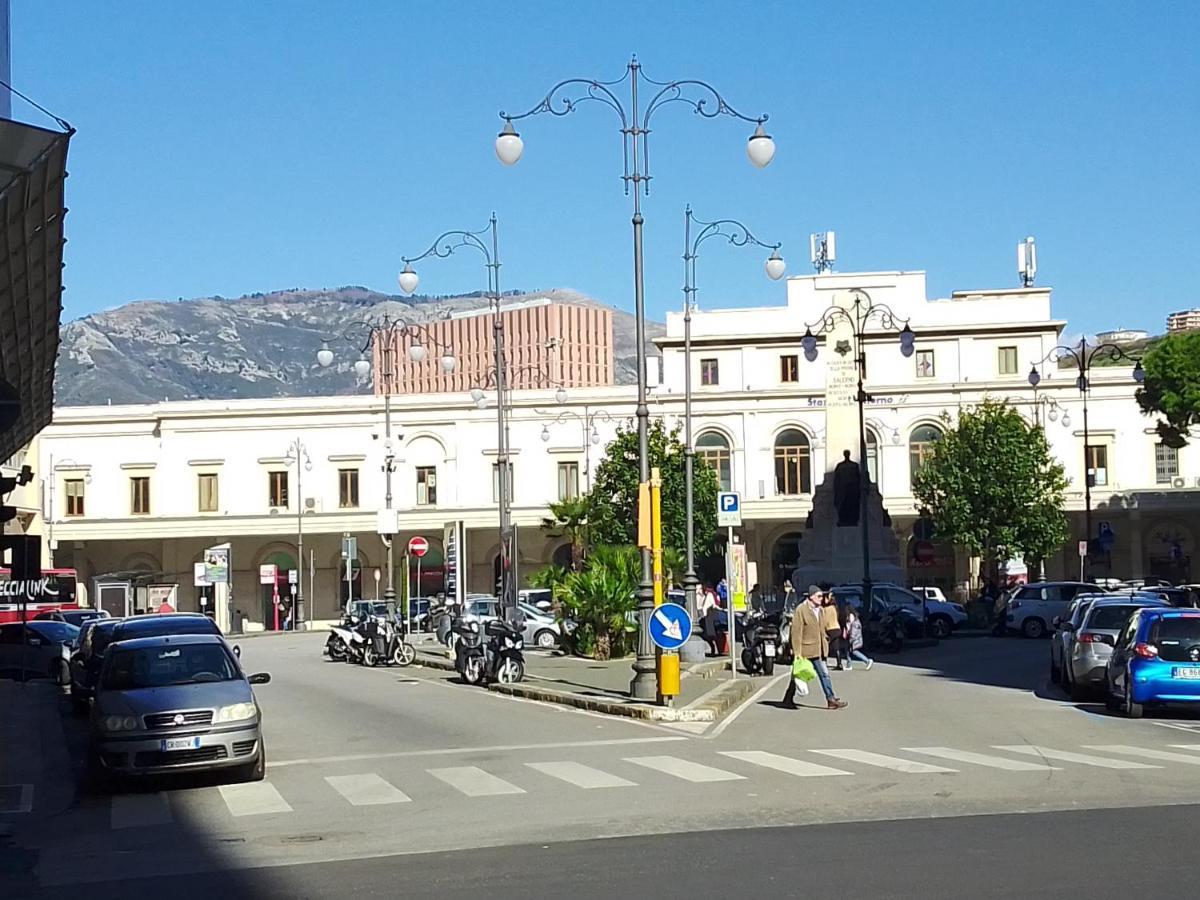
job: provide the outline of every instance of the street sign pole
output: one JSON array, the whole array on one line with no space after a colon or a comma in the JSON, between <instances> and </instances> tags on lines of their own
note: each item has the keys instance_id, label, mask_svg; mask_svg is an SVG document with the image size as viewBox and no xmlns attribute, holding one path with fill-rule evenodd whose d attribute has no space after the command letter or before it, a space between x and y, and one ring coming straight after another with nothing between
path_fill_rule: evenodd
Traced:
<instances>
[{"instance_id":1,"label":"street sign pole","mask_svg":"<svg viewBox=\"0 0 1200 900\"><path fill-rule=\"evenodd\" d=\"M727 636L730 651L731 671L731 677L736 680L737 674L736 639L736 623L733 606L733 586L734 582L733 563L733 545L734 535L733 526L728 526L725 563L726 582Z\"/></svg>"}]
</instances>

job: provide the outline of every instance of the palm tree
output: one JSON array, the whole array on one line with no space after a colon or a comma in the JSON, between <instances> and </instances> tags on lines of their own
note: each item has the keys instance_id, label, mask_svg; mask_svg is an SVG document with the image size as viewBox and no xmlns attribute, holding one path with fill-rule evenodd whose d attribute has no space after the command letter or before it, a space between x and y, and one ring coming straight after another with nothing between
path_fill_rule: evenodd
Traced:
<instances>
[{"instance_id":1,"label":"palm tree","mask_svg":"<svg viewBox=\"0 0 1200 900\"><path fill-rule=\"evenodd\" d=\"M565 537L570 541L571 551L571 571L579 571L588 548L590 500L586 494L578 497L564 499L548 505L551 516L543 519L542 528L552 535Z\"/></svg>"}]
</instances>

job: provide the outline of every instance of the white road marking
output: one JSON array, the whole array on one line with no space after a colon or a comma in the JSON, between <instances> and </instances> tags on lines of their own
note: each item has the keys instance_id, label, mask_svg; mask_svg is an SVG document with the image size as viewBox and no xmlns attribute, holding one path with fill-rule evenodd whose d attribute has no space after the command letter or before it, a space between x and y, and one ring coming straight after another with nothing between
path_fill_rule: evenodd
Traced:
<instances>
[{"instance_id":1,"label":"white road marking","mask_svg":"<svg viewBox=\"0 0 1200 900\"><path fill-rule=\"evenodd\" d=\"M526 763L527 767L581 788L589 789L637 786L635 783L611 774L576 762L564 761L562 762Z\"/></svg>"},{"instance_id":2,"label":"white road marking","mask_svg":"<svg viewBox=\"0 0 1200 900\"><path fill-rule=\"evenodd\" d=\"M469 797L525 794L524 790L477 767L466 766L434 769L426 770L432 775Z\"/></svg>"},{"instance_id":3,"label":"white road marking","mask_svg":"<svg viewBox=\"0 0 1200 900\"><path fill-rule=\"evenodd\" d=\"M110 825L112 829L155 826L172 822L172 816L166 795L160 792L155 793L115 795L111 798Z\"/></svg>"},{"instance_id":4,"label":"white road marking","mask_svg":"<svg viewBox=\"0 0 1200 900\"><path fill-rule=\"evenodd\" d=\"M914 752L950 760L1010 771L1059 771L1060 767L1009 759L946 747L908 747L901 749L907 752Z\"/></svg>"},{"instance_id":5,"label":"white road marking","mask_svg":"<svg viewBox=\"0 0 1200 900\"><path fill-rule=\"evenodd\" d=\"M853 773L764 751L720 751L722 755L760 766L800 777L831 776L845 776Z\"/></svg>"},{"instance_id":6,"label":"white road marking","mask_svg":"<svg viewBox=\"0 0 1200 900\"><path fill-rule=\"evenodd\" d=\"M1162 767L1142 763L1083 754L1030 745L994 745L995 749L1064 762L1075 763L1111 769L1157 769Z\"/></svg>"},{"instance_id":7,"label":"white road marking","mask_svg":"<svg viewBox=\"0 0 1200 900\"><path fill-rule=\"evenodd\" d=\"M711 727L710 731L705 735L706 739L716 738L721 734L748 708L752 706L766 693L773 688L783 679L792 677L789 670L768 682L728 714L722 721Z\"/></svg>"},{"instance_id":8,"label":"white road marking","mask_svg":"<svg viewBox=\"0 0 1200 900\"><path fill-rule=\"evenodd\" d=\"M695 783L703 783L738 780L744 780L742 775L669 756L629 757L625 761L639 765Z\"/></svg>"},{"instance_id":9,"label":"white road marking","mask_svg":"<svg viewBox=\"0 0 1200 900\"><path fill-rule=\"evenodd\" d=\"M1194 765L1200 765L1200 755L1188 754L1142 748L1126 745L1087 745L1085 749L1092 749L1107 752L1118 753L1150 759Z\"/></svg>"},{"instance_id":10,"label":"white road marking","mask_svg":"<svg viewBox=\"0 0 1200 900\"><path fill-rule=\"evenodd\" d=\"M377 774L371 773L359 775L327 776L323 779L353 806L379 805L408 802L412 799Z\"/></svg>"},{"instance_id":11,"label":"white road marking","mask_svg":"<svg viewBox=\"0 0 1200 900\"><path fill-rule=\"evenodd\" d=\"M255 782L220 786L219 790L231 814L236 817L266 814L291 812L292 808L283 798L273 785L267 782Z\"/></svg>"},{"instance_id":12,"label":"white road marking","mask_svg":"<svg viewBox=\"0 0 1200 900\"><path fill-rule=\"evenodd\" d=\"M908 774L940 774L957 772L957 770L902 758L872 752L846 748L847 749L822 749L809 751L835 758L875 766Z\"/></svg>"},{"instance_id":13,"label":"white road marking","mask_svg":"<svg viewBox=\"0 0 1200 900\"><path fill-rule=\"evenodd\" d=\"M462 747L438 749L355 754L335 756L291 759L267 762L268 768L303 765L309 765L432 756L439 757L454 754L489 753L529 750L578 748L620 745L635 745L639 744L691 740L683 735L639 738L605 739L589 741L560 742L472 747Z\"/></svg>"},{"instance_id":14,"label":"white road marking","mask_svg":"<svg viewBox=\"0 0 1200 900\"><path fill-rule=\"evenodd\" d=\"M1175 748L1193 750L1200 750L1200 745L1196 744L1172 744L1168 746Z\"/></svg>"}]
</instances>

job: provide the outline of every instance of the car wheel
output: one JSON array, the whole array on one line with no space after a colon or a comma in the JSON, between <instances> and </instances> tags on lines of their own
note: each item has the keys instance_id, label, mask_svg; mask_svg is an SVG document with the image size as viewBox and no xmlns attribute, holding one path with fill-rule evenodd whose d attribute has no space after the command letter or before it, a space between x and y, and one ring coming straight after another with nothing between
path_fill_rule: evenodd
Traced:
<instances>
[{"instance_id":1,"label":"car wheel","mask_svg":"<svg viewBox=\"0 0 1200 900\"><path fill-rule=\"evenodd\" d=\"M953 624L949 618L944 616L939 615L930 618L929 623L929 630L932 637L938 640L943 640L947 639L952 635L953 629Z\"/></svg>"},{"instance_id":2,"label":"car wheel","mask_svg":"<svg viewBox=\"0 0 1200 900\"><path fill-rule=\"evenodd\" d=\"M1035 617L1030 617L1025 620L1021 627L1022 634L1027 638L1034 639L1039 639L1046 635L1046 624L1042 619Z\"/></svg>"},{"instance_id":3,"label":"car wheel","mask_svg":"<svg viewBox=\"0 0 1200 900\"><path fill-rule=\"evenodd\" d=\"M544 649L551 649L555 647L558 641L557 635L552 631L547 628L536 633L534 637L534 642L537 647Z\"/></svg>"},{"instance_id":4,"label":"car wheel","mask_svg":"<svg viewBox=\"0 0 1200 900\"><path fill-rule=\"evenodd\" d=\"M1124 702L1124 713L1127 718L1136 719L1142 718L1144 710L1143 704L1135 703L1132 698L1132 688L1127 679Z\"/></svg>"},{"instance_id":5,"label":"car wheel","mask_svg":"<svg viewBox=\"0 0 1200 900\"><path fill-rule=\"evenodd\" d=\"M258 756L255 761L237 769L235 779L238 783L259 782L265 779L265 744L260 736Z\"/></svg>"}]
</instances>

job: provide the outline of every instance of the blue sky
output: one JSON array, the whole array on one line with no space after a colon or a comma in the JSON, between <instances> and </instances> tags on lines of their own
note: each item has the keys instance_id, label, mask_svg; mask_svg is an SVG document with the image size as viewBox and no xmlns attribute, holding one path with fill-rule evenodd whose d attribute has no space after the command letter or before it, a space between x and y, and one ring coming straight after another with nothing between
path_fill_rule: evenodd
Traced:
<instances>
[{"instance_id":1,"label":"blue sky","mask_svg":"<svg viewBox=\"0 0 1200 900\"><path fill-rule=\"evenodd\" d=\"M1200 112L1200 4L1092 2L758 3L322 2L12 0L13 83L78 128L70 159L66 312L68 319L131 300L358 284L394 293L400 254L415 255L443 228L481 227L493 208L500 214L504 288L573 287L618 306L632 309L630 202L621 191L617 118L600 106L523 123L526 155L515 169L503 169L492 154L498 111L530 108L560 78L617 78L634 51L652 79L706 79L743 113L769 112L779 154L765 172L750 167L743 151L749 127L732 119L702 120L677 104L654 119L652 196L645 203L648 306L656 319L681 303L684 204L706 218L739 217L766 241L783 241L790 272L808 272L808 232L837 229L840 270L925 269L935 297L956 289L1016 286L1014 244L1029 233L1039 240L1039 284L1055 287L1055 310L1076 332L1119 325L1161 330L1165 313L1197 303ZM709 242L699 264L700 303L708 307L783 303L783 287L765 280L758 253ZM422 291L446 293L482 287L482 267L467 257L423 267ZM31 122L45 121L18 101L13 110Z\"/></svg>"}]
</instances>

